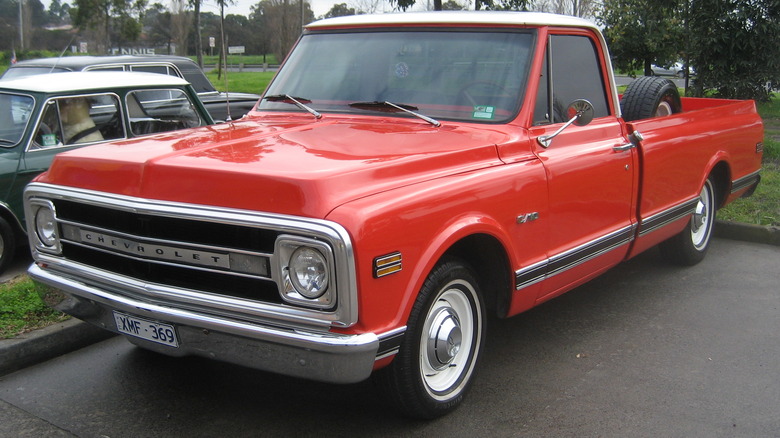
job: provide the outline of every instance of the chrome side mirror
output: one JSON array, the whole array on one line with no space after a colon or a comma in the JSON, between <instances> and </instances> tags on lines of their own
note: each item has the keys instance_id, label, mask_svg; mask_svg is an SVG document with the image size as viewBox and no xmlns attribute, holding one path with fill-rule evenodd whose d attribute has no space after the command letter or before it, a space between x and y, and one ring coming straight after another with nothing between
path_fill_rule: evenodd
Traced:
<instances>
[{"instance_id":1,"label":"chrome side mirror","mask_svg":"<svg viewBox=\"0 0 780 438\"><path fill-rule=\"evenodd\" d=\"M545 148L549 147L553 138L557 136L570 125L583 126L588 125L592 120L594 116L594 109L592 104L588 101L584 99L577 99L570 103L567 109L567 116L570 118L564 125L551 135L538 137L537 140L540 145Z\"/></svg>"}]
</instances>

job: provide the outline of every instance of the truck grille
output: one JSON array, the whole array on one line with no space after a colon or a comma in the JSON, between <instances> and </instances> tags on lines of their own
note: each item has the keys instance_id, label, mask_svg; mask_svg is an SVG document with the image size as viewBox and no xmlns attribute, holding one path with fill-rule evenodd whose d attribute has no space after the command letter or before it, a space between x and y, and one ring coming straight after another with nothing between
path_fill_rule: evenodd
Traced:
<instances>
[{"instance_id":1,"label":"truck grille","mask_svg":"<svg viewBox=\"0 0 780 438\"><path fill-rule=\"evenodd\" d=\"M153 283L246 299L275 303L282 303L277 287L270 277L270 259L278 231L240 225L200 221L138 213L63 200L54 201L62 232L62 255L67 259L108 271ZM231 259L236 257L251 258L257 266L254 272L243 272L232 267L229 259L227 265L220 266L191 260L193 254L214 254ZM102 236L102 245L83 238L83 235ZM165 252L186 254L191 256L163 258ZM138 248L145 248L144 252L139 252ZM113 237L115 245L109 244Z\"/></svg>"}]
</instances>

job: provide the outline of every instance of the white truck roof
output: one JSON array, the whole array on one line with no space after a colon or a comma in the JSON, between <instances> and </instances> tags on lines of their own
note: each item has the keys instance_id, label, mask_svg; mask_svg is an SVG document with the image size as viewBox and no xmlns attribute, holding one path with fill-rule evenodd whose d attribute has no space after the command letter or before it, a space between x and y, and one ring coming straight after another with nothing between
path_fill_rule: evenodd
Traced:
<instances>
[{"instance_id":1,"label":"white truck roof","mask_svg":"<svg viewBox=\"0 0 780 438\"><path fill-rule=\"evenodd\" d=\"M552 26L597 28L593 22L577 17L547 13L531 12L475 11L438 11L436 12L411 12L365 15L357 15L331 18L320 20L309 24L305 27L312 30L325 27L388 25L397 24L401 25L440 24L477 24L484 25L488 24L526 26Z\"/></svg>"}]
</instances>

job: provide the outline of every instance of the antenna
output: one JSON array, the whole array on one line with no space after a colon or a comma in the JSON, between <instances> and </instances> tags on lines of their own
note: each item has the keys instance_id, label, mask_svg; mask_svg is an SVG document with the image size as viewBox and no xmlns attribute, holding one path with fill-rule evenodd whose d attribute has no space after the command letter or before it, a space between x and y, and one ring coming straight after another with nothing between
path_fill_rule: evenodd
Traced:
<instances>
[{"instance_id":1,"label":"antenna","mask_svg":"<svg viewBox=\"0 0 780 438\"><path fill-rule=\"evenodd\" d=\"M78 34L74 34L64 48L57 59L57 61L53 64L49 73L52 73L57 66L59 62L62 58L67 50L70 46L75 38Z\"/></svg>"}]
</instances>

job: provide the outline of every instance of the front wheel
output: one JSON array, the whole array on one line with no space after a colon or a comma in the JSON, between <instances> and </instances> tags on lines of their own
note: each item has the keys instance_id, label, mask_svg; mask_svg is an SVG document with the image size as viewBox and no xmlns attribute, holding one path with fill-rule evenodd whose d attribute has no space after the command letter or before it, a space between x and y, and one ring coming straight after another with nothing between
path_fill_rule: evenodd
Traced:
<instances>
[{"instance_id":1,"label":"front wheel","mask_svg":"<svg viewBox=\"0 0 780 438\"><path fill-rule=\"evenodd\" d=\"M716 210L716 199L714 185L711 179L707 179L702 189L694 211L687 227L679 234L662 243L660 247L663 257L678 265L692 266L703 260L708 249L714 225Z\"/></svg>"},{"instance_id":2,"label":"front wheel","mask_svg":"<svg viewBox=\"0 0 780 438\"><path fill-rule=\"evenodd\" d=\"M406 336L395 359L390 366L377 374L377 380L393 403L402 413L416 418L431 419L444 415L455 409L462 401L471 384L475 368L483 347L485 335L485 311L482 296L474 275L469 267L459 260L452 259L439 264L427 278L409 317Z\"/></svg>"},{"instance_id":3,"label":"front wheel","mask_svg":"<svg viewBox=\"0 0 780 438\"><path fill-rule=\"evenodd\" d=\"M4 219L0 217L0 273L4 272L14 257L16 249L16 238L14 234L13 229L9 223Z\"/></svg>"}]
</instances>

